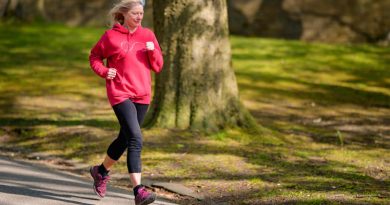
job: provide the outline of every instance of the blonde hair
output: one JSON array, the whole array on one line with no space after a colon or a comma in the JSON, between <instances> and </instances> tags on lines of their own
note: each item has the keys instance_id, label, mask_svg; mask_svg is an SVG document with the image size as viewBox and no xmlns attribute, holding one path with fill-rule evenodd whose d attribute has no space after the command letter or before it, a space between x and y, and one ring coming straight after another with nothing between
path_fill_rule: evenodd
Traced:
<instances>
[{"instance_id":1,"label":"blonde hair","mask_svg":"<svg viewBox=\"0 0 390 205\"><path fill-rule=\"evenodd\" d=\"M117 23L124 24L124 18L123 14L127 13L127 12L133 8L138 5L140 5L144 6L144 0L121 0L121 1L114 5L114 7L110 10L109 14L110 18L110 26L112 26Z\"/></svg>"}]
</instances>

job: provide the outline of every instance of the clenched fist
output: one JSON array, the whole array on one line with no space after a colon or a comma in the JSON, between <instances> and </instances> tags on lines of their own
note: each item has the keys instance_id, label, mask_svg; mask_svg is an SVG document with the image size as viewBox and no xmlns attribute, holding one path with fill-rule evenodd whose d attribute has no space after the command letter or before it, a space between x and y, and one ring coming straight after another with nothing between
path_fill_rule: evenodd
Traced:
<instances>
[{"instance_id":1,"label":"clenched fist","mask_svg":"<svg viewBox=\"0 0 390 205\"><path fill-rule=\"evenodd\" d=\"M153 51L155 47L154 48L154 43L150 41L148 42L146 42L146 49L150 51Z\"/></svg>"},{"instance_id":2,"label":"clenched fist","mask_svg":"<svg viewBox=\"0 0 390 205\"><path fill-rule=\"evenodd\" d=\"M114 68L109 68L106 79L111 80L115 78L116 76L117 70Z\"/></svg>"}]
</instances>

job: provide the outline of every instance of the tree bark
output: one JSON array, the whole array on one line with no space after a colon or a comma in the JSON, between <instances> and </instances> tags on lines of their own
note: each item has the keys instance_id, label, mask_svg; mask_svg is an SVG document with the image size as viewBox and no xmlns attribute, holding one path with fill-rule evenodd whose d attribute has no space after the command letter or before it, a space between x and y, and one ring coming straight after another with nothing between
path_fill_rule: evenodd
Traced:
<instances>
[{"instance_id":1,"label":"tree bark","mask_svg":"<svg viewBox=\"0 0 390 205\"><path fill-rule=\"evenodd\" d=\"M164 67L162 73L156 76L154 98L145 124L149 126L171 128L189 129L203 131L216 131L231 126L251 124L249 114L243 110L239 102L238 89L234 72L231 66L231 53L228 28L227 7L225 0L168 0L160 1L154 0L153 4L154 16L154 27L164 55Z\"/></svg>"},{"instance_id":2,"label":"tree bark","mask_svg":"<svg viewBox=\"0 0 390 205\"><path fill-rule=\"evenodd\" d=\"M32 21L37 19L41 19L46 20L45 5L45 0L14 0L2 1L0 0L0 6L5 5L3 6L5 7L1 8L0 7L1 17L15 17L20 20L27 21Z\"/></svg>"},{"instance_id":3,"label":"tree bark","mask_svg":"<svg viewBox=\"0 0 390 205\"><path fill-rule=\"evenodd\" d=\"M10 0L0 0L0 18L4 16L5 16L6 11Z\"/></svg>"},{"instance_id":4,"label":"tree bark","mask_svg":"<svg viewBox=\"0 0 390 205\"><path fill-rule=\"evenodd\" d=\"M47 22L49 19L46 14L45 1L46 0L37 0L36 5L38 12L38 14L41 18L46 20Z\"/></svg>"}]
</instances>

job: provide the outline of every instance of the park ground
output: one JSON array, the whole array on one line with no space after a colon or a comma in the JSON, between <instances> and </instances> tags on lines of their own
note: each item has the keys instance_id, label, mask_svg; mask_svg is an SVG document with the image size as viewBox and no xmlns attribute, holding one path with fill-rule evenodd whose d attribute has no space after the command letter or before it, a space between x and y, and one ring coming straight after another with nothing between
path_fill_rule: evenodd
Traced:
<instances>
[{"instance_id":1,"label":"park ground","mask_svg":"<svg viewBox=\"0 0 390 205\"><path fill-rule=\"evenodd\" d=\"M240 92L241 101L261 126L260 133L255 134L249 130L234 128L212 134L158 128L144 129L144 149L142 154L144 177L151 180L181 183L206 196L204 202L172 194L171 198L181 204L390 204L390 48L364 44L354 45L335 45L231 36L232 60ZM103 32L104 28L71 28L59 25L47 24L20 25L15 24L0 24L0 146L2 151L15 152L25 157L32 153L90 164L100 163L108 145L117 136L118 124L105 96L104 80L96 76L89 67L88 56L90 49ZM128 187L125 158L123 156L112 172L118 176L113 182L119 186Z\"/></svg>"}]
</instances>

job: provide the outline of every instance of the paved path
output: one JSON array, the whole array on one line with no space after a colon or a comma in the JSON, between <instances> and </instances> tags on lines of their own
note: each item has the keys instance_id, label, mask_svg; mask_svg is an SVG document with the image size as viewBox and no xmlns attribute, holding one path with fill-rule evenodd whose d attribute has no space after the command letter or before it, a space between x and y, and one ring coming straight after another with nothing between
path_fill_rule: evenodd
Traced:
<instances>
[{"instance_id":1,"label":"paved path","mask_svg":"<svg viewBox=\"0 0 390 205\"><path fill-rule=\"evenodd\" d=\"M100 200L93 192L91 181L80 177L26 162L11 160L9 158L0 156L0 204L3 205L61 205L65 204L100 205L134 205L134 197L129 191L111 187L108 187L108 191L106 197ZM163 202L160 198L153 205L171 205L172 203Z\"/></svg>"}]
</instances>

